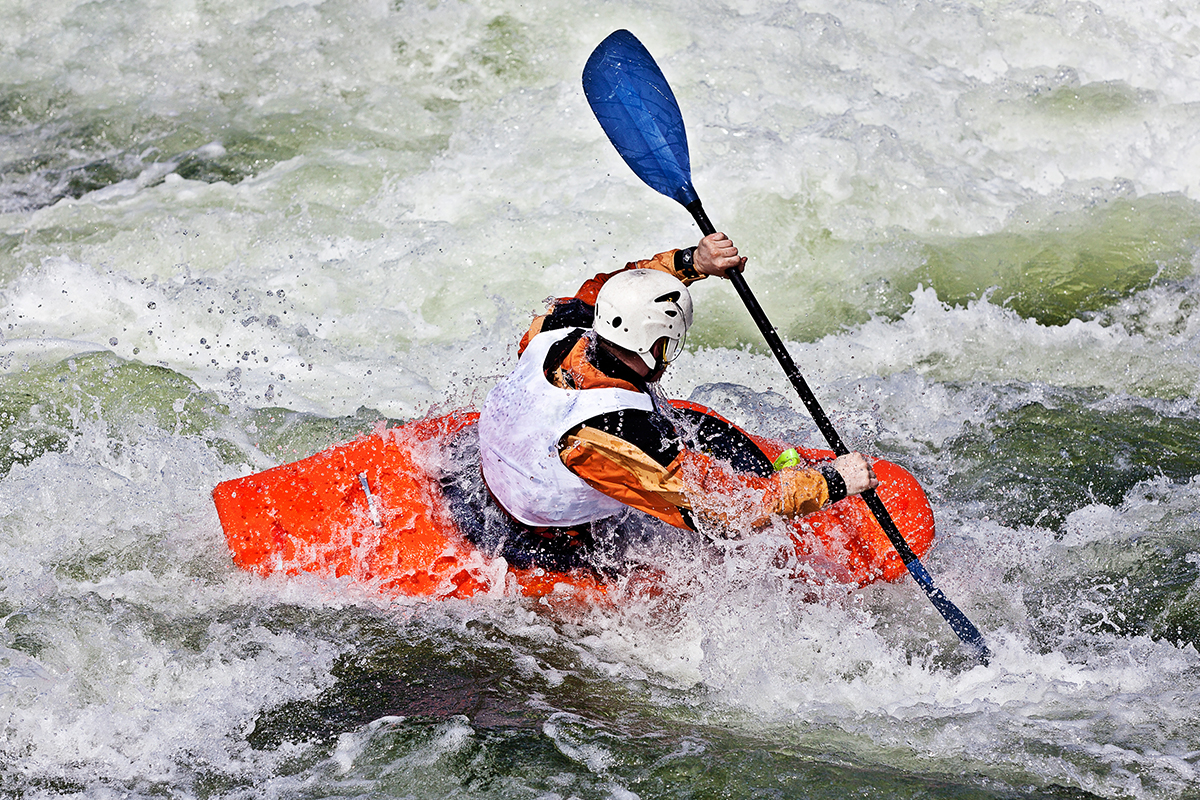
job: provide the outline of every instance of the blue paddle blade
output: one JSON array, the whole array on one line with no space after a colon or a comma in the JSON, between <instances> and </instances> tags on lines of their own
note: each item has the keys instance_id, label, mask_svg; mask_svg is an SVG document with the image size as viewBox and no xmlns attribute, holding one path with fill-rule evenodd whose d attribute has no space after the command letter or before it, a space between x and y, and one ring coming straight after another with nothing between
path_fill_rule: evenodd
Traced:
<instances>
[{"instance_id":1,"label":"blue paddle blade","mask_svg":"<svg viewBox=\"0 0 1200 800\"><path fill-rule=\"evenodd\" d=\"M698 199L691 182L690 163L685 127L673 92L652 56L634 35L626 30L618 30L601 42L589 57L583 72L583 87L590 106L609 139L632 170L652 188L686 206Z\"/></svg>"}]
</instances>

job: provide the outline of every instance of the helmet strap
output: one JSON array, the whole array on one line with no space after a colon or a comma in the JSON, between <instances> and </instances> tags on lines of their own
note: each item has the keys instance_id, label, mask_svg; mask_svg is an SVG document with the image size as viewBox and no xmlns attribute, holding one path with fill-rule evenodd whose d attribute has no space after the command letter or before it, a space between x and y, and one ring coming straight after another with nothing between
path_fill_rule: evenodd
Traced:
<instances>
[{"instance_id":1,"label":"helmet strap","mask_svg":"<svg viewBox=\"0 0 1200 800\"><path fill-rule=\"evenodd\" d=\"M647 364L642 355L607 340L597 334L595 338L596 352L596 366L603 372L611 376L627 380L632 383L641 384L647 379L647 375L653 375L658 364Z\"/></svg>"}]
</instances>

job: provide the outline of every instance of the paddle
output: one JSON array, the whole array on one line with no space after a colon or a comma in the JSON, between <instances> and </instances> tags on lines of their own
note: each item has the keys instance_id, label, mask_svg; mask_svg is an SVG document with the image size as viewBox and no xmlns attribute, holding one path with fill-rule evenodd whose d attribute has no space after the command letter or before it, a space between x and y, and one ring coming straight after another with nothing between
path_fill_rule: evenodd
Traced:
<instances>
[{"instance_id":1,"label":"paddle","mask_svg":"<svg viewBox=\"0 0 1200 800\"><path fill-rule=\"evenodd\" d=\"M588 59L583 74L583 87L591 108L612 143L629 166L648 186L686 206L705 236L715 232L692 185L689 156L683 120L671 88L650 53L628 30L618 30L602 41ZM909 571L962 642L974 647L985 664L991 655L981 633L941 591L903 537L879 496L872 490L861 495ZM824 412L739 271L731 270L727 275L828 444L838 456L850 452Z\"/></svg>"}]
</instances>

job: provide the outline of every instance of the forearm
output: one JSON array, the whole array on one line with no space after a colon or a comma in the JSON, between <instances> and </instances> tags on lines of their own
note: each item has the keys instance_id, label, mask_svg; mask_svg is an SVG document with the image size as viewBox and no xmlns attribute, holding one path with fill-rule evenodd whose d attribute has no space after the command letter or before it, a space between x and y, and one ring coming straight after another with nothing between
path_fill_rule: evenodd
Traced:
<instances>
[{"instance_id":1,"label":"forearm","mask_svg":"<svg viewBox=\"0 0 1200 800\"><path fill-rule=\"evenodd\" d=\"M700 518L715 522L736 531L764 526L774 515L789 518L816 513L831 502L830 482L820 470L788 468L767 477L731 471L719 462L702 454L689 452L680 472L686 486L693 514Z\"/></svg>"},{"instance_id":2,"label":"forearm","mask_svg":"<svg viewBox=\"0 0 1200 800\"><path fill-rule=\"evenodd\" d=\"M634 445L611 434L586 426L564 439L560 457L565 466L598 491L678 527L694 528L697 518L729 531L744 531L765 525L775 514L790 517L814 513L832 501L829 482L819 469L787 469L766 477L732 471L721 462L695 450L683 450L668 464L664 465Z\"/></svg>"}]
</instances>

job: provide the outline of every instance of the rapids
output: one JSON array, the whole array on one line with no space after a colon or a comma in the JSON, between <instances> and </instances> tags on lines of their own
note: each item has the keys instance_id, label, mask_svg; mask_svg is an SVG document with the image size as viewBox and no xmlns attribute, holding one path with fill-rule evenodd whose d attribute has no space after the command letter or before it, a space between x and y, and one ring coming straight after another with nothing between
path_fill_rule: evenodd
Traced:
<instances>
[{"instance_id":1,"label":"rapids","mask_svg":"<svg viewBox=\"0 0 1200 800\"><path fill-rule=\"evenodd\" d=\"M1200 31L1188 6L1171 0L897 0L619 0L602 4L391 0L6 0L0 8L0 796L12 797L827 798L1200 797ZM997 651L989 666L976 665L911 581L810 597L772 573L767 547L749 541L702 565L682 554L671 568L701 588L665 620L647 608L550 610L520 600L398 604L336 581L260 579L231 565L209 494L218 481L301 457L373 427L477 403L514 360L516 339L547 297L571 293L589 275L697 240L686 211L642 185L621 162L587 109L578 77L591 48L615 28L630 28L658 58L687 120L696 187L712 219L751 258L746 277L847 442L907 466L929 491L940 531L926 566ZM730 287L712 279L696 286L697 324L663 388L713 407L753 432L822 445Z\"/></svg>"}]
</instances>

